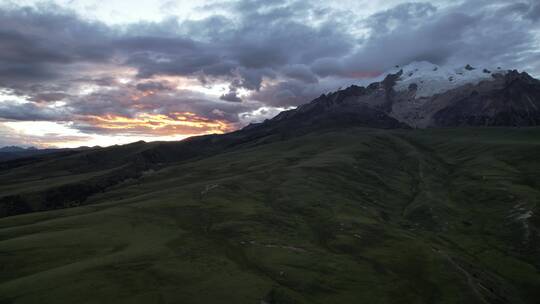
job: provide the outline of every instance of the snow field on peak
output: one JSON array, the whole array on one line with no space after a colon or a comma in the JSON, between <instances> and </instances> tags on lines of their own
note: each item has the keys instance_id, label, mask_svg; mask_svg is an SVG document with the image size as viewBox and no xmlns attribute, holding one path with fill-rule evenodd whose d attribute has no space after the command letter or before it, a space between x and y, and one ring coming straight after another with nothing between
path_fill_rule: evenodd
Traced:
<instances>
[{"instance_id":1,"label":"snow field on peak","mask_svg":"<svg viewBox=\"0 0 540 304\"><path fill-rule=\"evenodd\" d=\"M388 73L397 74L401 69L403 72L393 88L397 91L402 91L409 90L409 87L414 84L417 86L415 98L417 98L433 96L461 86L467 84L477 84L483 80L491 79L493 73L503 73L507 72L499 68L495 69L487 69L469 66L469 65L458 68L457 69L439 66L428 62L423 61L421 62L414 62L401 67L397 66Z\"/></svg>"}]
</instances>

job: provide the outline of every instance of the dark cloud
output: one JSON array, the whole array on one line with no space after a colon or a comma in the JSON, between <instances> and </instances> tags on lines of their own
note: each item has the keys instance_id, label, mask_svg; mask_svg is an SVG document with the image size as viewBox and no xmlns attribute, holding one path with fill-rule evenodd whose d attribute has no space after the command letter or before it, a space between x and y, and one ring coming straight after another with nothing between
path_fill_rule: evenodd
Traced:
<instances>
[{"instance_id":1,"label":"dark cloud","mask_svg":"<svg viewBox=\"0 0 540 304\"><path fill-rule=\"evenodd\" d=\"M366 80L361 80L349 78L339 78L327 77L316 83L305 83L304 81L296 80L286 80L266 85L259 91L253 93L250 97L255 100L269 106L285 108L291 106L297 106L303 104L312 100L324 93L324 94L335 91L340 88L349 87L352 83L363 84L367 84Z\"/></svg>"},{"instance_id":2,"label":"dark cloud","mask_svg":"<svg viewBox=\"0 0 540 304\"><path fill-rule=\"evenodd\" d=\"M206 81L207 77L221 77L232 81L239 78L238 86L251 90L258 90L264 77L274 78L284 67L291 75L301 77L309 82L313 82L315 78L308 76L307 68L301 75L291 69L290 65L309 64L321 57L344 56L353 46L353 39L342 24L336 21L326 21L317 26L306 25L299 16L307 6L298 1L288 5L283 1L262 2L256 1L242 1L233 6L240 15L236 21L220 16L213 16L197 21L176 22L169 20L166 25L172 28L182 28L188 38L178 37L155 37L131 36L115 43L126 55L126 64L136 67L141 78L147 78L156 75L183 75L196 76ZM135 32L140 33L142 28L146 31L159 32L155 26L138 26Z\"/></svg>"},{"instance_id":3,"label":"dark cloud","mask_svg":"<svg viewBox=\"0 0 540 304\"><path fill-rule=\"evenodd\" d=\"M43 7L39 10L35 9L25 8L8 10L0 9L0 40L2 44L0 48L0 85L7 86L13 86L58 78L62 76L62 66L74 63L87 62L107 62L113 54L110 49L108 36L112 31L102 24L84 21L72 13L56 7Z\"/></svg>"},{"instance_id":4,"label":"dark cloud","mask_svg":"<svg viewBox=\"0 0 540 304\"><path fill-rule=\"evenodd\" d=\"M469 2L440 9L429 3L404 3L387 10L375 13L360 23L337 19L335 12L306 1L255 1L245 0L230 3L223 6L234 13L234 17L215 15L199 20L179 20L172 17L156 23L147 22L130 25L121 30L96 22L84 21L71 12L56 8L0 10L0 35L4 45L0 53L0 68L4 77L0 76L0 82L7 83L14 79L32 81L63 77L63 66L84 61L108 63L115 57L115 63L136 68L140 78L150 78L156 75L177 75L195 77L205 81L213 77L229 80L240 79L239 85L250 90L259 90L263 77L274 78L279 74L309 83L318 82L318 76L339 75L348 77L353 73L382 71L396 64L404 64L412 60L425 60L441 63L466 54L472 61L484 57L482 51L495 41L485 32L495 32L506 26L502 33L507 37L521 36L523 41L532 39L531 34L523 30L523 25L505 26L516 20L508 18L493 19L491 6L480 0L474 6ZM539 4L524 3L509 4L507 11L520 11L529 19L536 20L540 13ZM514 38L504 44L499 42L495 45L502 48L497 55L506 55L513 47L518 51L523 42ZM351 23L369 33L360 38L352 34L356 30ZM318 23L308 22L314 15L320 18Z\"/></svg>"},{"instance_id":5,"label":"dark cloud","mask_svg":"<svg viewBox=\"0 0 540 304\"><path fill-rule=\"evenodd\" d=\"M227 93L220 96L220 99L224 101L235 102L242 102L242 100L238 95L236 91L232 91L231 89L231 91Z\"/></svg>"},{"instance_id":6,"label":"dark cloud","mask_svg":"<svg viewBox=\"0 0 540 304\"><path fill-rule=\"evenodd\" d=\"M151 91L155 92L160 91L168 91L172 90L172 89L171 85L165 82L149 81L145 81L147 82L142 82L137 84L136 86L137 90L142 91Z\"/></svg>"},{"instance_id":7,"label":"dark cloud","mask_svg":"<svg viewBox=\"0 0 540 304\"><path fill-rule=\"evenodd\" d=\"M470 16L460 13L452 13L439 16L417 27L408 26L411 20L405 19L392 30L380 34L376 33L366 43L359 52L347 60L346 66L350 70L358 71L373 70L384 71L397 64L406 64L412 61L419 61L424 60L439 64L443 64L456 52L463 46L462 40L464 32L468 30L477 20Z\"/></svg>"},{"instance_id":8,"label":"dark cloud","mask_svg":"<svg viewBox=\"0 0 540 304\"><path fill-rule=\"evenodd\" d=\"M366 22L372 30L378 35L387 33L400 25L400 23L411 21L417 21L430 16L436 12L437 8L433 5L429 3L415 3L412 2L400 4L388 10L376 13L369 17Z\"/></svg>"},{"instance_id":9,"label":"dark cloud","mask_svg":"<svg viewBox=\"0 0 540 304\"><path fill-rule=\"evenodd\" d=\"M373 15L365 21L370 33L355 53L341 60L334 58L327 58L317 61L312 68L319 75L349 75L362 71L382 72L396 65L403 65L413 61L428 61L438 64L458 64L474 63L480 66L496 66L500 65L516 68L529 68L530 66L520 64L526 55L524 51L533 49L536 42L535 32L530 30L532 25L528 22L516 20L508 7L500 8L504 1L467 1L460 5L451 5L443 9L439 9L428 3L406 3ZM523 9L523 5L512 5L512 11ZM499 14L504 9L504 14Z\"/></svg>"},{"instance_id":10,"label":"dark cloud","mask_svg":"<svg viewBox=\"0 0 540 304\"><path fill-rule=\"evenodd\" d=\"M43 102L48 102L61 101L69 97L70 97L70 95L63 92L44 92L31 96L31 100L38 103Z\"/></svg>"},{"instance_id":11,"label":"dark cloud","mask_svg":"<svg viewBox=\"0 0 540 304\"><path fill-rule=\"evenodd\" d=\"M312 86L307 86L301 81L294 80L292 81L283 81L266 87L262 90L253 94L252 98L265 104L275 106L282 106L298 105L304 103L308 100L312 99L317 96L320 92L315 91Z\"/></svg>"},{"instance_id":12,"label":"dark cloud","mask_svg":"<svg viewBox=\"0 0 540 304\"><path fill-rule=\"evenodd\" d=\"M57 109L44 106L40 106L36 104L32 103L26 103L22 104L15 102L4 102L0 104L0 118L4 120L19 121L67 121L72 118L67 111L63 109Z\"/></svg>"},{"instance_id":13,"label":"dark cloud","mask_svg":"<svg viewBox=\"0 0 540 304\"><path fill-rule=\"evenodd\" d=\"M535 22L540 20L540 3L535 3L537 4L531 5L530 9L525 16L529 19L535 21Z\"/></svg>"},{"instance_id":14,"label":"dark cloud","mask_svg":"<svg viewBox=\"0 0 540 304\"><path fill-rule=\"evenodd\" d=\"M342 58L331 58L325 57L327 58L321 58L313 62L311 66L311 70L319 76L324 77L332 75L341 75L345 72L345 68L343 67Z\"/></svg>"},{"instance_id":15,"label":"dark cloud","mask_svg":"<svg viewBox=\"0 0 540 304\"><path fill-rule=\"evenodd\" d=\"M293 79L299 80L303 81L307 83L315 83L319 82L317 77L311 70L308 66L304 65L294 64L296 65L292 65L284 67L282 71L283 71L284 75Z\"/></svg>"}]
</instances>

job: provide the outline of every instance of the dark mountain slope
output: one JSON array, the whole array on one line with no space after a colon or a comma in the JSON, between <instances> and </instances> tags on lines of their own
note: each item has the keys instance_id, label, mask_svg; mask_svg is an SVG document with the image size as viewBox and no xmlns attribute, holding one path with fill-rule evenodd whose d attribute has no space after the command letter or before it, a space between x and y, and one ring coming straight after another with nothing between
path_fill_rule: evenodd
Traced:
<instances>
[{"instance_id":1,"label":"dark mountain slope","mask_svg":"<svg viewBox=\"0 0 540 304\"><path fill-rule=\"evenodd\" d=\"M496 75L493 80L483 82L475 86L469 86L451 91L444 95L436 97L431 103L435 104L439 102L447 105L435 114L428 126L440 126L449 127L466 125L471 126L535 126L540 125L540 82L527 74L512 71L504 75Z\"/></svg>"}]
</instances>

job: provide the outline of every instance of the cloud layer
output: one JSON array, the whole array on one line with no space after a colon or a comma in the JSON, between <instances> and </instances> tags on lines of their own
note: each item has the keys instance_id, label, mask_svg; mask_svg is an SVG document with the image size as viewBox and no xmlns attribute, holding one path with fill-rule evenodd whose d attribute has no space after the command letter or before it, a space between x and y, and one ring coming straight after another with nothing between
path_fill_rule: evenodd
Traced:
<instances>
[{"instance_id":1,"label":"cloud layer","mask_svg":"<svg viewBox=\"0 0 540 304\"><path fill-rule=\"evenodd\" d=\"M10 5L0 6L0 119L6 121L45 121L65 123L85 134L129 135L197 134L228 131L247 123L246 117L256 121L267 117L261 113L270 113L306 102L322 93L355 83L365 83L394 66L424 60L443 65L501 66L524 70L540 76L540 5L534 1L495 1L475 0L456 2L396 2L392 7L376 10L367 15L355 12L347 7L329 6L322 1L278 0L265 1L240 0L210 3L200 9L213 12L202 18L188 19L172 15L155 22L145 21L116 25L88 18L68 8L45 4L29 7Z\"/></svg>"}]
</instances>

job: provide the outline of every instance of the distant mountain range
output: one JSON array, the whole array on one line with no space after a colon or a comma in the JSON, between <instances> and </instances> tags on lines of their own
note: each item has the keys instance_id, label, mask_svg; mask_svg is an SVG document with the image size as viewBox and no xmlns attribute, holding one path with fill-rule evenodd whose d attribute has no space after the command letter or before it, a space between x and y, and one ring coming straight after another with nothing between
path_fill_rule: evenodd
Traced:
<instances>
[{"instance_id":1,"label":"distant mountain range","mask_svg":"<svg viewBox=\"0 0 540 304\"><path fill-rule=\"evenodd\" d=\"M27 148L16 146L6 146L0 148L0 152L17 152L34 151L38 149L34 147L27 147Z\"/></svg>"},{"instance_id":2,"label":"distant mountain range","mask_svg":"<svg viewBox=\"0 0 540 304\"><path fill-rule=\"evenodd\" d=\"M0 161L5 161L12 160L20 158L29 157L40 155L61 151L66 149L40 149L33 147L28 147L28 148L16 146L6 146L0 148Z\"/></svg>"}]
</instances>

